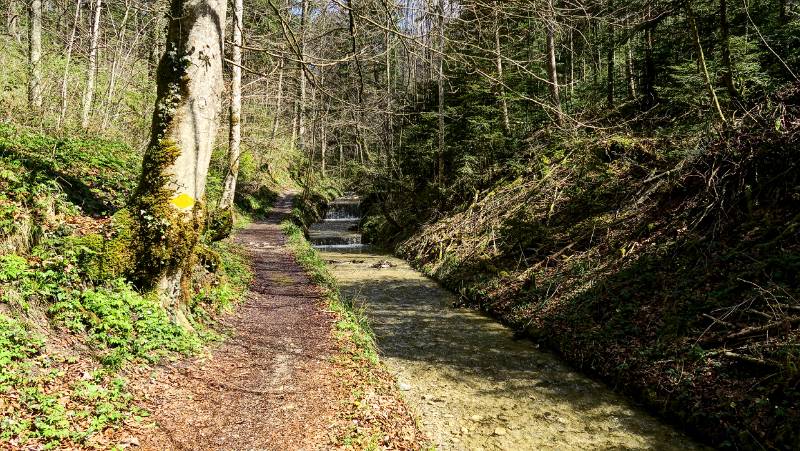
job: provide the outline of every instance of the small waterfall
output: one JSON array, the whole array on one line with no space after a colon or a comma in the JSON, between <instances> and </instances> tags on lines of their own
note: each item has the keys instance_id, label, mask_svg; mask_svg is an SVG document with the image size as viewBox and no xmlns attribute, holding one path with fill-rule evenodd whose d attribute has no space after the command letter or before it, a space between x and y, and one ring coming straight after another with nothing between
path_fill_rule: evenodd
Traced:
<instances>
[{"instance_id":1,"label":"small waterfall","mask_svg":"<svg viewBox=\"0 0 800 451\"><path fill-rule=\"evenodd\" d=\"M351 194L337 199L331 202L324 220L312 226L309 231L311 243L317 248L324 249L338 248L343 249L358 249L363 247L358 226L361 218L360 205L360 198Z\"/></svg>"}]
</instances>

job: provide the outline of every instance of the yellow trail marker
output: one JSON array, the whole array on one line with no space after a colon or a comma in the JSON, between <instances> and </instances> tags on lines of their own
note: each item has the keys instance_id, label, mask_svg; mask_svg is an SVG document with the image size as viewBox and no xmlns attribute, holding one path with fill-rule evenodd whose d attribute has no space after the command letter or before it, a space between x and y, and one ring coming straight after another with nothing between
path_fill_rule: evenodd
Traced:
<instances>
[{"instance_id":1,"label":"yellow trail marker","mask_svg":"<svg viewBox=\"0 0 800 451\"><path fill-rule=\"evenodd\" d=\"M186 193L182 193L177 196L171 200L171 203L180 209L188 209L194 206L196 200Z\"/></svg>"}]
</instances>

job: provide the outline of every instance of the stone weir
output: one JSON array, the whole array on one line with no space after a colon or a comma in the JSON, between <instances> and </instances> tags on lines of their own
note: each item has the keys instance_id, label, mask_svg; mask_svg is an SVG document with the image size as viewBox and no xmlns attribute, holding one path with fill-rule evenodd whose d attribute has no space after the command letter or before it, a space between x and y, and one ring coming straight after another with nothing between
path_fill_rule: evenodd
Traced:
<instances>
[{"instance_id":1,"label":"stone weir","mask_svg":"<svg viewBox=\"0 0 800 451\"><path fill-rule=\"evenodd\" d=\"M318 248L359 248L363 247L358 226L361 219L360 200L356 195L346 195L331 202L325 217L323 221L315 224L310 228L309 233L311 243Z\"/></svg>"}]
</instances>

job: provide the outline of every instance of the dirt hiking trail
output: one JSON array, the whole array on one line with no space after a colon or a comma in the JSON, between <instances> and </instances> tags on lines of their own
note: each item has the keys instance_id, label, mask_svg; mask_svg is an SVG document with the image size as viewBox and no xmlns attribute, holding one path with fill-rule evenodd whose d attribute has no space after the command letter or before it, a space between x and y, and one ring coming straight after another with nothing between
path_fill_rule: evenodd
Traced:
<instances>
[{"instance_id":1,"label":"dirt hiking trail","mask_svg":"<svg viewBox=\"0 0 800 451\"><path fill-rule=\"evenodd\" d=\"M338 350L330 331L335 317L324 310L324 302L319 289L310 281L287 248L279 224L292 208L292 195L284 195L278 199L270 217L239 232L234 239L246 248L252 260L254 279L246 300L236 308L236 312L223 318L222 325L231 335L204 355L158 368L149 380L140 383L139 395L157 426L143 429L137 435L142 450L285 450L326 449L329 441L328 429L335 423L343 386L336 381L336 367L330 360Z\"/></svg>"}]
</instances>

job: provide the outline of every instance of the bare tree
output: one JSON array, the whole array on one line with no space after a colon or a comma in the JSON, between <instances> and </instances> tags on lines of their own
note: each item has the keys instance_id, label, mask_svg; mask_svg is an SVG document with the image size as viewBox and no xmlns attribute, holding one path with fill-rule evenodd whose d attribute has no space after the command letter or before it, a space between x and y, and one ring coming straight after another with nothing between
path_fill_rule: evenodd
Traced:
<instances>
[{"instance_id":1,"label":"bare tree","mask_svg":"<svg viewBox=\"0 0 800 451\"><path fill-rule=\"evenodd\" d=\"M62 79L61 92L61 105L59 119L59 126L64 123L66 116L68 104L68 89L70 81L69 72L74 44L79 25L81 8L81 0L75 0L75 11L74 15L73 26L67 46L66 51L66 57L64 71Z\"/></svg>"},{"instance_id":2,"label":"bare tree","mask_svg":"<svg viewBox=\"0 0 800 451\"><path fill-rule=\"evenodd\" d=\"M29 49L28 56L29 60L28 99L31 107L38 110L42 107L42 69L41 65L42 51L42 0L31 0L28 6L29 18Z\"/></svg>"},{"instance_id":3,"label":"bare tree","mask_svg":"<svg viewBox=\"0 0 800 451\"><path fill-rule=\"evenodd\" d=\"M102 0L96 0L94 6L91 29L90 31L91 35L89 52L87 76L87 82L83 97L83 103L81 119L81 124L82 128L88 128L94 98L97 67L97 58L100 30L100 24L102 5Z\"/></svg>"},{"instance_id":4,"label":"bare tree","mask_svg":"<svg viewBox=\"0 0 800 451\"><path fill-rule=\"evenodd\" d=\"M233 19L232 67L230 101L230 125L228 166L225 177L221 199L219 205L220 209L232 209L234 200L238 175L241 149L241 121L242 99L242 52L243 0L234 0Z\"/></svg>"},{"instance_id":5,"label":"bare tree","mask_svg":"<svg viewBox=\"0 0 800 451\"><path fill-rule=\"evenodd\" d=\"M553 4L553 0L548 0L548 16L546 22L546 37L547 59L547 65L548 81L552 105L556 116L556 122L560 124L563 122L559 89L557 66L556 60L555 45L556 17L555 9Z\"/></svg>"}]
</instances>

